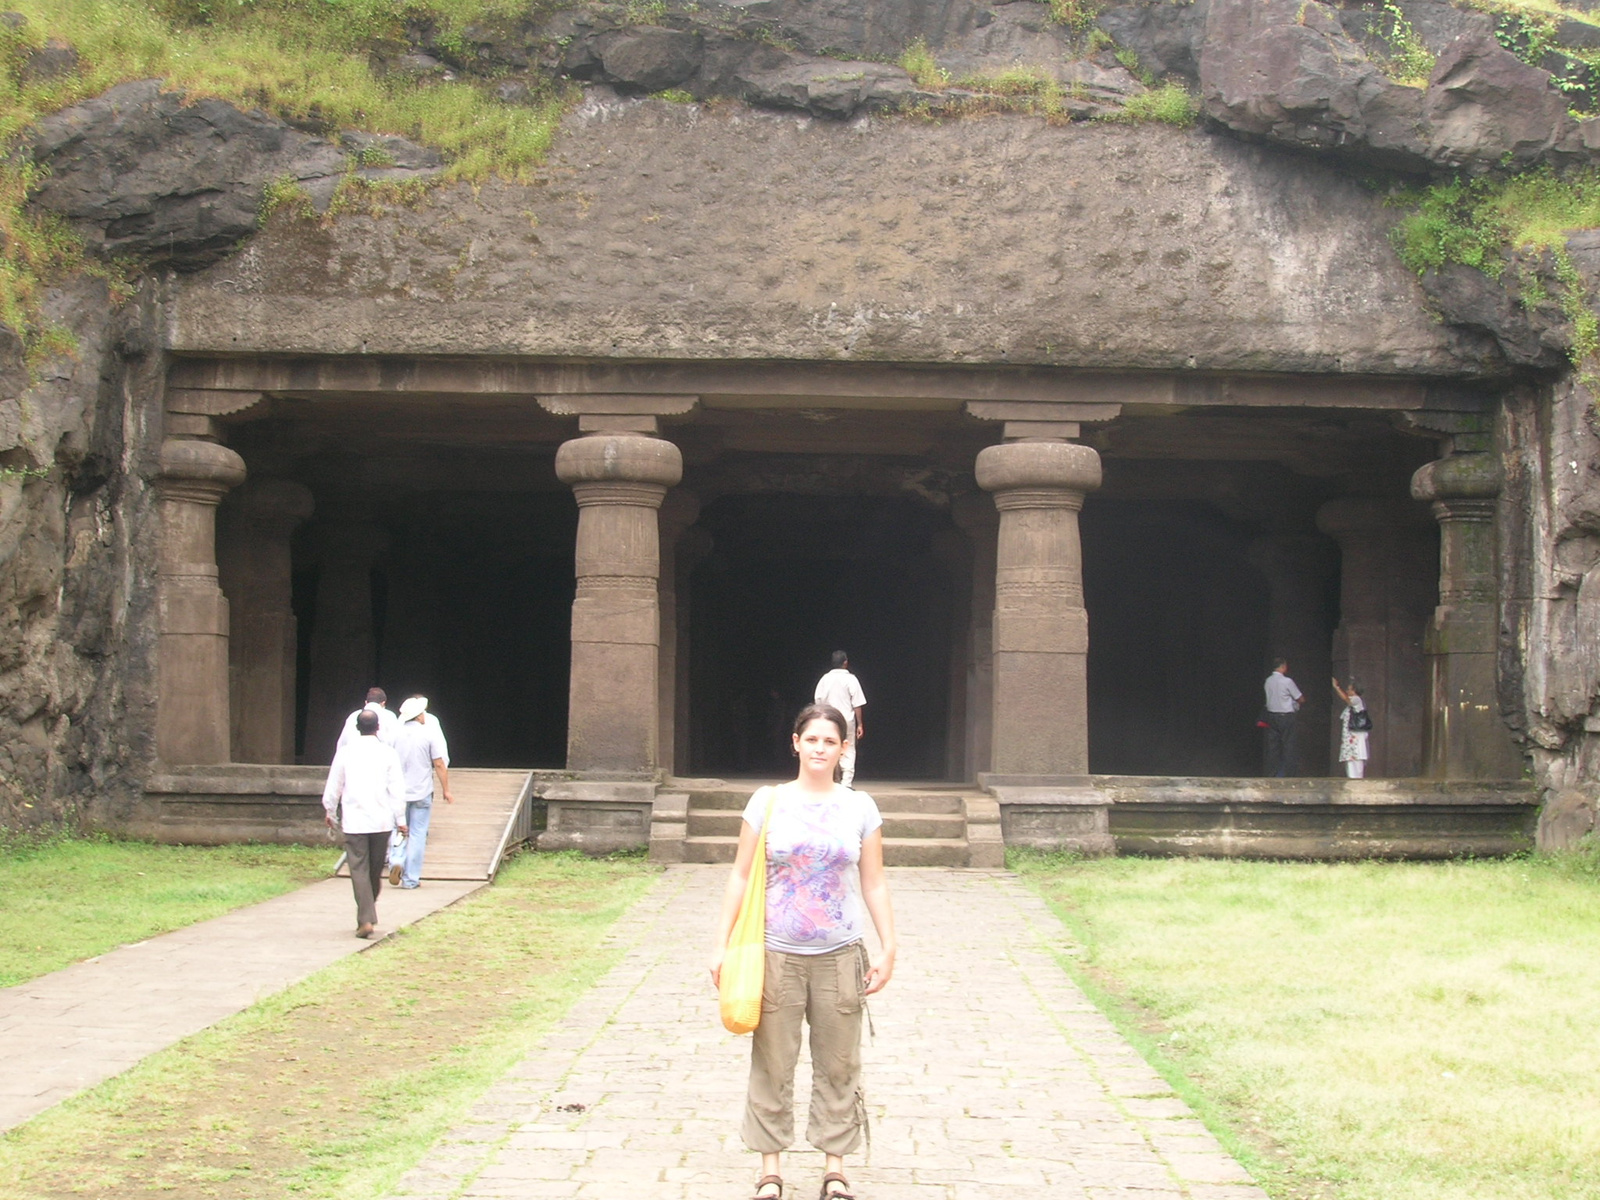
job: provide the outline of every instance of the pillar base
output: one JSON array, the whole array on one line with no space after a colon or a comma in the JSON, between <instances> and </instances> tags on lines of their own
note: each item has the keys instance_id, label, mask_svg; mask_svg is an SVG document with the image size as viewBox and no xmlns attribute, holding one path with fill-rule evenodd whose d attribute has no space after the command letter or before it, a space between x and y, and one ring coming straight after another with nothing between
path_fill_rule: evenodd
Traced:
<instances>
[{"instance_id":1,"label":"pillar base","mask_svg":"<svg viewBox=\"0 0 1600 1200\"><path fill-rule=\"evenodd\" d=\"M657 784L654 779L608 779L573 779L550 785L542 792L547 808L547 828L537 837L537 848L543 851L576 849L593 856L648 847Z\"/></svg>"}]
</instances>

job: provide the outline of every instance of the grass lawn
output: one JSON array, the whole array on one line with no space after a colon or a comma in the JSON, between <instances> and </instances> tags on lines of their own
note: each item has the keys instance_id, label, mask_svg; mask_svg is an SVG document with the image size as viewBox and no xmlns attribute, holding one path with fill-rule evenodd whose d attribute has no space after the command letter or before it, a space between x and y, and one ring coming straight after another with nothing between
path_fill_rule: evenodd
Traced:
<instances>
[{"instance_id":1,"label":"grass lawn","mask_svg":"<svg viewBox=\"0 0 1600 1200\"><path fill-rule=\"evenodd\" d=\"M39 844L0 842L0 986L12 985L128 943L135 942L286 892L330 874L339 852L337 847L260 846L186 847L103 840L53 839Z\"/></svg>"},{"instance_id":2,"label":"grass lawn","mask_svg":"<svg viewBox=\"0 0 1600 1200\"><path fill-rule=\"evenodd\" d=\"M281 993L0 1137L0 1197L31 1200L77 1195L176 1200L281 1200L284 1196L362 1200L389 1194L398 1179L497 1077L521 1058L566 1009L621 953L598 948L604 933L657 874L641 859L592 861L575 855L525 855L508 862L493 886Z\"/></svg>"},{"instance_id":3,"label":"grass lawn","mask_svg":"<svg viewBox=\"0 0 1600 1200\"><path fill-rule=\"evenodd\" d=\"M1600 1196L1600 1049L1593 1029L1600 996L1600 884L1593 859L1555 858L1428 864L1306 864L1124 859L1081 861L1018 855L1013 865L1062 914L1071 935L1063 960L1276 1197L1348 1200L1575 1200Z\"/></svg>"}]
</instances>

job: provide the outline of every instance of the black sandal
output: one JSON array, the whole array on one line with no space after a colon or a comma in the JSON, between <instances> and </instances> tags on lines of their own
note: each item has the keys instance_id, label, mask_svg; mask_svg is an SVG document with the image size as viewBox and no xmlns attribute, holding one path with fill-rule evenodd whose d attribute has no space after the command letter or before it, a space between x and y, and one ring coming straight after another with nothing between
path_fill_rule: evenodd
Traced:
<instances>
[{"instance_id":1,"label":"black sandal","mask_svg":"<svg viewBox=\"0 0 1600 1200\"><path fill-rule=\"evenodd\" d=\"M775 1174L771 1174L762 1177L756 1182L753 1200L781 1200L784 1185L781 1177ZM770 1185L776 1185L778 1190L775 1194L767 1195L761 1194L761 1189Z\"/></svg>"},{"instance_id":2,"label":"black sandal","mask_svg":"<svg viewBox=\"0 0 1600 1200\"><path fill-rule=\"evenodd\" d=\"M850 1192L842 1190L830 1191L828 1185L835 1182L848 1187L850 1182L842 1173L830 1172L823 1177L818 1200L856 1200L855 1196Z\"/></svg>"}]
</instances>

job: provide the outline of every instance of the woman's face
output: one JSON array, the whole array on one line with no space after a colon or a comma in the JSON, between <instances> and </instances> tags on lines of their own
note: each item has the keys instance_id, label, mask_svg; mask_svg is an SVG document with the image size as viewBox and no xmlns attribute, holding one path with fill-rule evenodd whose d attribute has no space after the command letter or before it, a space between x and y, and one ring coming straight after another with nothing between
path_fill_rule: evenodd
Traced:
<instances>
[{"instance_id":1,"label":"woman's face","mask_svg":"<svg viewBox=\"0 0 1600 1200\"><path fill-rule=\"evenodd\" d=\"M830 720L818 718L809 722L793 739L794 749L802 765L831 774L842 753L843 745L838 727Z\"/></svg>"}]
</instances>

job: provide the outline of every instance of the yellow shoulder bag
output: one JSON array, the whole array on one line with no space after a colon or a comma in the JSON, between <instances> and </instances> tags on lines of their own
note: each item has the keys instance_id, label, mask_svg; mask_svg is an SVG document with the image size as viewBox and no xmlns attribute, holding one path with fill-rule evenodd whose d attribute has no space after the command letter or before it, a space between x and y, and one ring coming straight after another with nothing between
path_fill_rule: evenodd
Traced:
<instances>
[{"instance_id":1,"label":"yellow shoulder bag","mask_svg":"<svg viewBox=\"0 0 1600 1200\"><path fill-rule=\"evenodd\" d=\"M760 1022L762 992L764 988L766 860L766 842L778 789L771 787L766 812L756 845L745 893L726 947L720 973L719 992L721 1018L725 1027L736 1035L753 1031Z\"/></svg>"}]
</instances>

